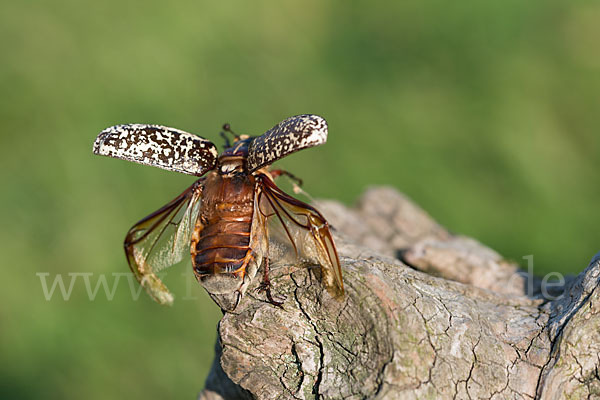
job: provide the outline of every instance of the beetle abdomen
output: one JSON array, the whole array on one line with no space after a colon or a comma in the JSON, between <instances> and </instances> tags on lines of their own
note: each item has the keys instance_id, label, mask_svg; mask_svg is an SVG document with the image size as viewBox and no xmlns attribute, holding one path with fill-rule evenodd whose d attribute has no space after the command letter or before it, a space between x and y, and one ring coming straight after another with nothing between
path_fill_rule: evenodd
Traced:
<instances>
[{"instance_id":1,"label":"beetle abdomen","mask_svg":"<svg viewBox=\"0 0 600 400\"><path fill-rule=\"evenodd\" d=\"M200 219L195 242L192 247L192 258L195 272L200 279L216 274L234 274L238 277L243 277L252 251L250 247L251 228L254 206L254 183L247 176L224 177L214 173L207 177L207 181L204 186L204 195Z\"/></svg>"},{"instance_id":2,"label":"beetle abdomen","mask_svg":"<svg viewBox=\"0 0 600 400\"><path fill-rule=\"evenodd\" d=\"M202 230L193 255L194 267L197 274L202 275L225 273L231 273L235 272L242 267L250 249L249 245L251 224L250 221L246 222L232 222L225 220L221 220L207 226ZM249 220L252 214L250 212Z\"/></svg>"}]
</instances>

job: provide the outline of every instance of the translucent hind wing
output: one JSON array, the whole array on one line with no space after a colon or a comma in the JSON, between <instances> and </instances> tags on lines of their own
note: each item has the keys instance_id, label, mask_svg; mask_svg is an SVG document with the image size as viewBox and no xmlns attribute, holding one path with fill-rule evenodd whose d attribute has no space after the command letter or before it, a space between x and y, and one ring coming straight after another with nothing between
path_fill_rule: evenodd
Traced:
<instances>
[{"instance_id":1,"label":"translucent hind wing","mask_svg":"<svg viewBox=\"0 0 600 400\"><path fill-rule=\"evenodd\" d=\"M322 281L327 290L335 297L341 297L344 293L341 267L333 239L327 221L315 208L288 195L276 186L274 182L263 173L258 176L262 184L259 199L259 210L268 223L268 233L270 241L276 246L288 247L287 254L291 253L302 261L321 265Z\"/></svg>"},{"instance_id":2,"label":"translucent hind wing","mask_svg":"<svg viewBox=\"0 0 600 400\"><path fill-rule=\"evenodd\" d=\"M158 125L138 124L128 124L109 127L100 133L94 142L93 151L96 154L122 159L142 164L191 175L200 176L215 167L218 154L215 145L211 142L196 135L173 128Z\"/></svg>"},{"instance_id":3,"label":"translucent hind wing","mask_svg":"<svg viewBox=\"0 0 600 400\"><path fill-rule=\"evenodd\" d=\"M249 172L253 172L278 160L292 153L303 149L313 147L325 143L327 139L328 129L326 120L320 116L307 114L291 117L281 122L260 136L254 138L250 145L248 150L247 167Z\"/></svg>"},{"instance_id":4,"label":"translucent hind wing","mask_svg":"<svg viewBox=\"0 0 600 400\"><path fill-rule=\"evenodd\" d=\"M124 243L125 250L129 265L136 278L154 300L161 304L171 305L173 301L172 295L157 275L158 272L182 260L184 254L189 254L191 237L198 217L202 187L200 179L187 189L180 195L169 203L140 221L129 230Z\"/></svg>"}]
</instances>

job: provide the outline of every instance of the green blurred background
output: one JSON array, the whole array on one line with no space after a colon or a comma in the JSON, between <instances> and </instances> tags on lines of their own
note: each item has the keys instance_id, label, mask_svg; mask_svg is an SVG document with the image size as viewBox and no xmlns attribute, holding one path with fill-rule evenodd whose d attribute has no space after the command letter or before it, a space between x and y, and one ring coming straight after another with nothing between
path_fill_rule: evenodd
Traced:
<instances>
[{"instance_id":1,"label":"green blurred background","mask_svg":"<svg viewBox=\"0 0 600 400\"><path fill-rule=\"evenodd\" d=\"M0 7L0 89L2 197L0 321L0 398L110 399L193 398L201 388L211 362L219 312L198 284L192 284L189 260L170 270L167 282L178 298L172 308L159 307L144 294L135 302L123 281L110 302L101 290L94 302L89 300L81 277L76 279L69 302L57 293L46 302L37 272L49 272L49 283L60 273L69 284L69 272L87 272L94 287L99 275L128 271L121 246L126 230L138 219L166 203L194 180L187 176L92 155L91 145L98 132L112 124L133 122L160 123L197 133L220 144L219 127L227 121L238 131L257 135L286 117L302 113L317 113L329 120L330 138L324 147L295 154L279 164L301 176L310 194L351 204L368 185L387 184L402 190L452 231L473 236L522 264L524 255L534 255L536 273L579 273L599 248L598 231L600 87L600 6L599 2L508 1L302 2L95 1L4 1ZM181 299L189 294L198 300Z\"/></svg>"}]
</instances>

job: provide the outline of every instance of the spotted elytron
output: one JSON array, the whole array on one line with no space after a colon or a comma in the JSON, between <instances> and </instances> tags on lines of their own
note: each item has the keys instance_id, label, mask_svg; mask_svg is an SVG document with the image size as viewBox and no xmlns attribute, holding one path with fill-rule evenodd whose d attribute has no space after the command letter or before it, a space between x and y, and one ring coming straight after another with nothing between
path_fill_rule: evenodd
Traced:
<instances>
[{"instance_id":1,"label":"spotted elytron","mask_svg":"<svg viewBox=\"0 0 600 400\"><path fill-rule=\"evenodd\" d=\"M194 274L211 295L221 295L230 309L234 309L259 268L264 269L262 286L271 304L282 305L271 297L269 275L269 260L274 252L269 250L283 242L298 259L320 265L322 281L327 290L335 297L343 296L343 283L339 259L327 221L315 208L288 195L275 184L274 179L282 174L294 176L283 170L267 170L270 164L294 152L325 143L328 133L326 120L316 115L301 115L286 119L260 136L236 135L225 124L224 129L234 135L233 144L226 139L225 150L219 156L214 144L203 138L177 129L156 125L134 124L113 126L101 132L95 140L93 151L98 154L201 177L169 203L136 223L127 233L124 244L129 265L137 279L155 301L164 304L171 304L174 298L158 277L157 272L180 261L186 249L190 249Z\"/></svg>"}]
</instances>

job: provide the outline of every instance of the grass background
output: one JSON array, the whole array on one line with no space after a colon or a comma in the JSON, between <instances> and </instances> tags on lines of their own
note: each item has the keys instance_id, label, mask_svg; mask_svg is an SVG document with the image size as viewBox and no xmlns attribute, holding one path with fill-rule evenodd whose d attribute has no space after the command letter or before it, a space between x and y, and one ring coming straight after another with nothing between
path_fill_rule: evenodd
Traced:
<instances>
[{"instance_id":1,"label":"grass background","mask_svg":"<svg viewBox=\"0 0 600 400\"><path fill-rule=\"evenodd\" d=\"M578 273L600 247L598 238L600 83L599 21L600 7L596 2L543 0L490 2L464 1L353 2L308 0L303 2L101 1L10 1L0 4L0 119L0 172L2 180L0 245L2 276L0 295L0 398L108 399L193 398L202 386L212 359L216 323L221 315L198 284L187 288L191 275L188 261L170 270L167 281L179 299L171 309L157 306L144 294L133 302L127 284L120 284L111 302L102 293L90 302L80 277L68 302L56 295L46 302L37 272L49 272L50 278L71 272L91 272L94 286L99 275L128 271L121 247L125 232L135 221L167 202L193 181L191 177L91 155L91 146L96 134L109 125L131 122L161 123L194 132L222 144L217 132L225 121L243 133L258 134L290 115L315 112L327 118L331 136L326 146L293 155L279 164L303 177L306 189L316 197L336 198L350 205L368 185L387 184L404 191L449 229L477 238L514 260L533 254L536 272ZM198 300L180 299L187 292Z\"/></svg>"}]
</instances>

